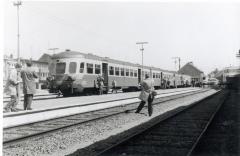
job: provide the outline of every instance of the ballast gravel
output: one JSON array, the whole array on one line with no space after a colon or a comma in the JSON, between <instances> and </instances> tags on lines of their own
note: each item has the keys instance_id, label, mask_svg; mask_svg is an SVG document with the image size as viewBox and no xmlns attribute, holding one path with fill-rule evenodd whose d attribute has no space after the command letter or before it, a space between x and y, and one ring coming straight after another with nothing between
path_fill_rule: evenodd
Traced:
<instances>
[{"instance_id":1,"label":"ballast gravel","mask_svg":"<svg viewBox=\"0 0 240 156\"><path fill-rule=\"evenodd\" d=\"M144 123L148 121L152 118L179 107L188 105L215 93L217 90L209 90L209 91L201 93L194 95L184 97L180 99L173 100L161 103L153 106L153 114L150 118L148 115L147 109L143 109L140 114L135 114L134 112L124 113L102 119L97 120L88 122L80 125L71 127L49 134L48 134L16 143L13 145L8 145L3 147L3 156L27 156L50 155L56 155L54 156L67 155L73 153L77 150L84 148L94 143L105 139L125 131L138 125Z\"/></svg>"}]
</instances>

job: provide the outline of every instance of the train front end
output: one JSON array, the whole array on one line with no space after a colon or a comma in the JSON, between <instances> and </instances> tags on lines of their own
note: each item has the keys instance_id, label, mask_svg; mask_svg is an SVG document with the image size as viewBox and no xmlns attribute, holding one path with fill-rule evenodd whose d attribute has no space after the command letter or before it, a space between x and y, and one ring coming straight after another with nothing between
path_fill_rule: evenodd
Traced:
<instances>
[{"instance_id":1,"label":"train front end","mask_svg":"<svg viewBox=\"0 0 240 156\"><path fill-rule=\"evenodd\" d=\"M77 53L76 53L69 51L65 51L67 52L60 53L53 56L53 60L52 64L53 64L52 72L52 76L50 80L50 89L54 92L59 92L59 91L65 96L83 92L84 88L82 84L83 73L80 72L84 69L84 64L81 63L81 60L83 60L83 56L82 56Z\"/></svg>"}]
</instances>

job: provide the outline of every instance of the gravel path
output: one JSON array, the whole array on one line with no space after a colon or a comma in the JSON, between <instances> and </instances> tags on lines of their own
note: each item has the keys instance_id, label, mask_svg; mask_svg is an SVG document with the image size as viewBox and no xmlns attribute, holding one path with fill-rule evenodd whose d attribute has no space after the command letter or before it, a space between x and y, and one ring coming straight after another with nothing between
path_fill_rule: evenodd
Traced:
<instances>
[{"instance_id":1,"label":"gravel path","mask_svg":"<svg viewBox=\"0 0 240 156\"><path fill-rule=\"evenodd\" d=\"M147 113L147 109L142 110L142 114L129 113L116 115L116 116L94 121L77 126L68 128L57 132L36 138L26 141L17 143L15 145L3 147L3 155L9 156L16 155L20 156L22 155L26 156L45 155L57 155L55 156L70 154L77 150L88 146L96 142L125 131L142 123L148 121L152 118L163 113L181 106L185 106L190 104L195 101L196 101L216 92L215 90L210 90L210 91L193 96L185 97L181 99L166 102L159 105L156 105L153 107L154 111L152 117L148 117Z\"/></svg>"}]
</instances>

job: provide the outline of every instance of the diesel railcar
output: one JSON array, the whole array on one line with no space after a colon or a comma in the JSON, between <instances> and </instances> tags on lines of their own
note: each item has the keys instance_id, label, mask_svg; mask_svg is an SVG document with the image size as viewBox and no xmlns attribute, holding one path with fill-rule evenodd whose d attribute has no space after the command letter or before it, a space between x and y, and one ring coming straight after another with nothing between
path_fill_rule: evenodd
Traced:
<instances>
[{"instance_id":1,"label":"diesel railcar","mask_svg":"<svg viewBox=\"0 0 240 156\"><path fill-rule=\"evenodd\" d=\"M168 71L153 67L145 66L142 69L142 65L111 59L107 57L102 57L91 54L87 54L68 50L67 51L56 54L52 56L53 63L52 64L52 72L53 78L51 81L50 86L52 90L59 90L65 95L83 93L95 93L97 90L97 78L100 74L104 79L104 91L107 93L111 86L113 79L117 82L116 88L122 89L123 92L128 91L135 91L140 89L139 85L142 80L147 74L154 79L155 88L158 89L162 87L164 78L170 81L170 87L180 87L185 85L188 80L190 83L190 76L184 75L180 75L175 72Z\"/></svg>"}]
</instances>

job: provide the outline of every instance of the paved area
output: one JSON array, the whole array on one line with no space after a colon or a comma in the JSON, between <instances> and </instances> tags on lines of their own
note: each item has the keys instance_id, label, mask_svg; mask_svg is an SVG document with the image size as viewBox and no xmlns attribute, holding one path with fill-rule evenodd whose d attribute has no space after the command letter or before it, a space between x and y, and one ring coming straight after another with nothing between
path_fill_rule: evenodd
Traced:
<instances>
[{"instance_id":1,"label":"paved area","mask_svg":"<svg viewBox=\"0 0 240 156\"><path fill-rule=\"evenodd\" d=\"M118 98L120 98L115 94L111 94L113 95L109 95L95 96L101 98L99 99L95 99L91 97L74 97L75 99L70 98L64 99L58 99L57 103L61 103L58 101L65 102L60 106L65 108L62 109L52 110L48 107L43 108L41 109L37 109L29 111L24 111L8 113L5 113L3 125L4 128L23 124L30 123L38 121L46 120L59 117L70 115L92 111L107 108L118 106L122 106L129 103L135 103L141 101L137 98L129 99L125 99L127 98L129 94L118 94L122 96L123 97L119 99L123 99L125 100L118 101L114 101L102 104L101 102L108 100L112 100ZM156 96L156 98L160 98L166 96L184 93L191 91L189 89L185 89L180 92L170 91L168 90L164 92L169 94L161 94ZM94 105L80 106L89 103L93 103L91 102L100 102L98 105ZM75 107L66 108L63 106L68 106L71 105L77 105L77 107ZM131 97L138 97L136 96L140 93L132 93ZM199 88L195 88L194 90L199 90ZM8 116L10 115L15 115L13 116ZM44 110L45 111L40 111L40 110ZM84 101L80 100L84 99ZM54 108L58 108L60 107L56 107ZM68 102L71 101L71 103ZM158 91L161 92L163 91ZM68 104L70 105L65 105Z\"/></svg>"},{"instance_id":2,"label":"paved area","mask_svg":"<svg viewBox=\"0 0 240 156\"><path fill-rule=\"evenodd\" d=\"M102 95L83 96L72 97L62 98L58 98L42 100L37 100L33 101L32 106L33 110L46 109L60 107L68 106L73 105L79 105L89 103L98 102L102 102L112 100L120 99L124 99L132 97L137 97L139 94L139 92L129 92L127 93L112 94ZM200 88L178 88L174 89L158 90L157 91L159 94L183 90L195 89L197 90ZM20 101L17 107L17 108L22 109L23 109L23 101ZM6 104L5 102L4 105Z\"/></svg>"}]
</instances>

